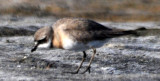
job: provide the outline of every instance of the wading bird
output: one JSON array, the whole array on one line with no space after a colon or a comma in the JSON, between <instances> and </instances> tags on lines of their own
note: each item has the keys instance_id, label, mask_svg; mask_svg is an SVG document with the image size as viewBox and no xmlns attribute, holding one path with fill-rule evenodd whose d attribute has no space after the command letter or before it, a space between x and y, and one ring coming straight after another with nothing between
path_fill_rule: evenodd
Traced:
<instances>
[{"instance_id":1,"label":"wading bird","mask_svg":"<svg viewBox=\"0 0 160 81\"><path fill-rule=\"evenodd\" d=\"M35 33L34 38L35 45L31 52L35 51L38 47L49 48L57 48L74 51L82 51L83 53L83 57L81 62L79 66L75 72L71 72L74 73L78 73L86 57L86 53L85 51L89 49L93 49L93 54L91 58L87 67L82 73L84 73L87 71L91 72L90 71L90 67L93 59L96 53L96 48L98 48L104 45L108 40L112 38L121 36L133 34L131 35L137 35L136 31L144 29L145 28L141 28L134 30L130 30L112 29L110 28L100 24L92 20L85 19L79 18L64 18L59 20L51 27L45 27L41 28Z\"/></svg>"}]
</instances>

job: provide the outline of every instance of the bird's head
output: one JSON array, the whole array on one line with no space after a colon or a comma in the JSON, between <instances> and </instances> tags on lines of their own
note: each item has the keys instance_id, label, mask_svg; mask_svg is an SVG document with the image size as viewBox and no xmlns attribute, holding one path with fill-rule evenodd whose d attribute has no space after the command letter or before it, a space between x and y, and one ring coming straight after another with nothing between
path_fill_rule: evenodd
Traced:
<instances>
[{"instance_id":1,"label":"bird's head","mask_svg":"<svg viewBox=\"0 0 160 81\"><path fill-rule=\"evenodd\" d=\"M52 45L53 31L52 27L43 27L39 29L39 31L38 29L34 35L34 44L35 42L34 47L31 51L32 52L36 51L37 48L50 48Z\"/></svg>"}]
</instances>

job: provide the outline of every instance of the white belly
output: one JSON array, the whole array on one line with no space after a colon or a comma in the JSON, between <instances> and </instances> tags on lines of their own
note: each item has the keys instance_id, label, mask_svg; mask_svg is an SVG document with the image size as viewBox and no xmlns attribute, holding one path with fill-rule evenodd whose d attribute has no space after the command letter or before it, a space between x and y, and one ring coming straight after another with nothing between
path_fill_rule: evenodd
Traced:
<instances>
[{"instance_id":1,"label":"white belly","mask_svg":"<svg viewBox=\"0 0 160 81\"><path fill-rule=\"evenodd\" d=\"M75 41L71 39L64 39L63 42L63 48L68 50L75 51L84 51L89 49L89 47L85 44Z\"/></svg>"},{"instance_id":2,"label":"white belly","mask_svg":"<svg viewBox=\"0 0 160 81\"><path fill-rule=\"evenodd\" d=\"M104 45L108 40L100 41L93 41L89 42L86 44L82 42L78 42L71 39L64 39L63 42L63 48L68 50L75 51L83 51L93 48L98 48Z\"/></svg>"}]
</instances>

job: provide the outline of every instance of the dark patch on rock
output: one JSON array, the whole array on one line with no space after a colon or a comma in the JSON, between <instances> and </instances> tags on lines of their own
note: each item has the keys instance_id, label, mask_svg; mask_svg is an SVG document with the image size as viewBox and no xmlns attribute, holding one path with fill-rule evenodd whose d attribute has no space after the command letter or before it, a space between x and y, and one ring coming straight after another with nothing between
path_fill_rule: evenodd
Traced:
<instances>
[{"instance_id":1,"label":"dark patch on rock","mask_svg":"<svg viewBox=\"0 0 160 81\"><path fill-rule=\"evenodd\" d=\"M0 27L0 36L20 36L33 35L34 33L34 31L30 31L22 28L17 29L19 28L15 29L15 28L4 27Z\"/></svg>"}]
</instances>

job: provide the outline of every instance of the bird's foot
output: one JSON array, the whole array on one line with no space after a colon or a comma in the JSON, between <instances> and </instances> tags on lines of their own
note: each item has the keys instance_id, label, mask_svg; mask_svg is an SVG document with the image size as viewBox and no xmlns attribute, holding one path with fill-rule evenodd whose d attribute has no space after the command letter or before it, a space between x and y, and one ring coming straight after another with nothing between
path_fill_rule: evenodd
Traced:
<instances>
[{"instance_id":1,"label":"bird's foot","mask_svg":"<svg viewBox=\"0 0 160 81\"><path fill-rule=\"evenodd\" d=\"M90 69L91 67L90 66L86 68L87 69L80 73L82 74L86 73L88 71L90 74Z\"/></svg>"}]
</instances>

